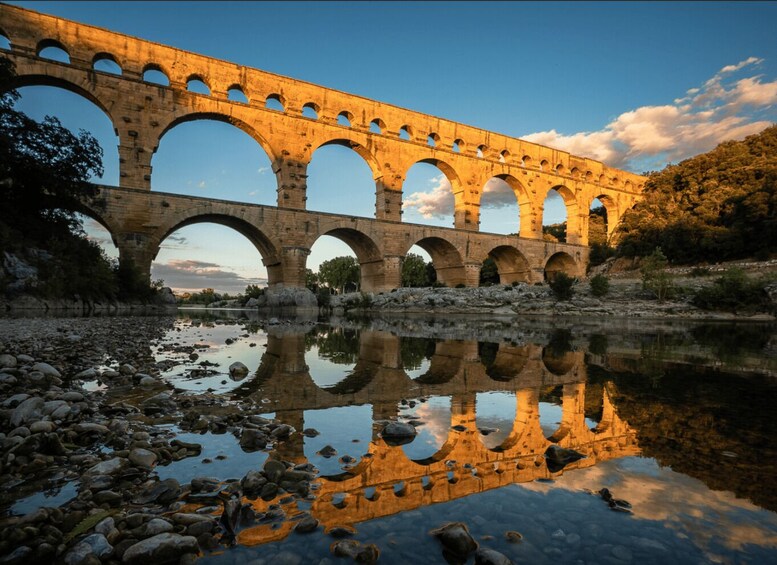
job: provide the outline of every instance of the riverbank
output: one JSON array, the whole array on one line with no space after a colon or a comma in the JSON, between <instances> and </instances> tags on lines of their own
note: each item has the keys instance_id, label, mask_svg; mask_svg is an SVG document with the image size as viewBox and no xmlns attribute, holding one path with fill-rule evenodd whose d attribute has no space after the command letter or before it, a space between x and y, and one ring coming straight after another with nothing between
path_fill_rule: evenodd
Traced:
<instances>
[{"instance_id":1,"label":"riverbank","mask_svg":"<svg viewBox=\"0 0 777 565\"><path fill-rule=\"evenodd\" d=\"M572 297L568 300L558 300L547 283L531 285L523 283L474 288L403 288L384 293L353 293L333 296L330 305L337 316L354 311L418 314L489 314L497 316L594 316L657 319L670 318L704 320L734 320L773 321L777 312L777 277L764 287L769 299L765 307L734 310L706 310L693 305L693 297L699 289L713 285L717 277L731 267L742 269L749 277L771 276L777 271L777 260L759 263L740 263L709 267L703 276L694 276L697 271L687 267L671 269L673 291L670 298L661 301L650 291L644 290L638 271L617 272L609 280L609 290L605 296L594 296L589 279L580 280L574 283Z\"/></svg>"}]
</instances>

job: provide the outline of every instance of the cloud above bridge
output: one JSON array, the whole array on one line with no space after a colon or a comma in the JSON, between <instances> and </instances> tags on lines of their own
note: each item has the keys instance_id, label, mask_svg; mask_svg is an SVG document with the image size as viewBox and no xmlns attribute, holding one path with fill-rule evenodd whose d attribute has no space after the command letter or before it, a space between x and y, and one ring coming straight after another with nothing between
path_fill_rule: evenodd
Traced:
<instances>
[{"instance_id":1,"label":"cloud above bridge","mask_svg":"<svg viewBox=\"0 0 777 565\"><path fill-rule=\"evenodd\" d=\"M612 166L637 172L663 168L667 163L679 161L710 150L723 141L742 138L760 131L771 125L771 121L763 118L766 111L777 104L777 81L765 82L763 75L740 76L744 70L754 71L764 60L754 57L750 57L738 63L725 66L701 86L689 89L683 96L666 105L656 106L644 106L620 115L601 130L567 135L553 130L523 136L524 139L600 160Z\"/></svg>"},{"instance_id":2,"label":"cloud above bridge","mask_svg":"<svg viewBox=\"0 0 777 565\"><path fill-rule=\"evenodd\" d=\"M198 291L208 288L212 288L221 293L227 292L231 294L242 293L247 285L252 284L262 285L267 283L265 278L257 277L253 278L245 277L233 271L227 270L221 265L214 263L192 260L173 260L166 263L154 263L152 276L156 279L162 278L165 282L165 286L170 286L175 292Z\"/></svg>"},{"instance_id":3,"label":"cloud above bridge","mask_svg":"<svg viewBox=\"0 0 777 565\"><path fill-rule=\"evenodd\" d=\"M676 162L710 150L723 141L739 139L759 132L772 124L774 114L767 115L777 104L777 81L765 81L763 75L740 76L747 71L755 71L764 59L750 57L738 63L724 66L715 75L698 87L692 88L669 104L658 106L644 106L621 114L599 131L564 134L553 130L533 133L522 137L523 139L599 160L609 165L639 173L649 170L659 170L669 163ZM410 193L404 200L404 209L415 211L425 218L444 218L453 215L454 202L449 181L441 174L431 181L428 190ZM492 178L484 188L482 208L496 208L515 204L515 198L507 184Z\"/></svg>"}]
</instances>

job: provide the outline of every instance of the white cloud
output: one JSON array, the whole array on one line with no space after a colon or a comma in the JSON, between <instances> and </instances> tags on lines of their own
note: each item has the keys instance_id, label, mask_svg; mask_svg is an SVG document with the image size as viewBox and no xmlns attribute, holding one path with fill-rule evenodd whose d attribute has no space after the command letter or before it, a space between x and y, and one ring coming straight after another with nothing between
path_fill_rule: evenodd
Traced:
<instances>
[{"instance_id":1,"label":"white cloud","mask_svg":"<svg viewBox=\"0 0 777 565\"><path fill-rule=\"evenodd\" d=\"M427 219L432 217L443 218L448 217L453 215L454 207L454 199L450 183L443 173L430 180L431 190L427 192L416 192L406 197L403 202L403 207L409 209L413 208L417 210L420 215Z\"/></svg>"},{"instance_id":2,"label":"white cloud","mask_svg":"<svg viewBox=\"0 0 777 565\"><path fill-rule=\"evenodd\" d=\"M206 187L206 182L203 180L197 184L197 186L198 188L203 189Z\"/></svg>"},{"instance_id":3,"label":"white cloud","mask_svg":"<svg viewBox=\"0 0 777 565\"><path fill-rule=\"evenodd\" d=\"M771 125L771 121L756 117L777 105L777 81L765 81L761 74L737 79L734 75L744 69L760 64L764 60L754 57L750 57L736 64L725 66L701 86L688 89L685 96L674 100L672 104L642 107L623 113L599 131L578 133L567 135L553 130L526 135L524 139L600 160L610 165L640 172L648 168L659 168L670 162L675 162L710 150L723 141L742 138L758 132Z\"/></svg>"},{"instance_id":4,"label":"white cloud","mask_svg":"<svg viewBox=\"0 0 777 565\"><path fill-rule=\"evenodd\" d=\"M257 171L258 174L264 174L271 170L271 168L269 167L260 167Z\"/></svg>"}]
</instances>

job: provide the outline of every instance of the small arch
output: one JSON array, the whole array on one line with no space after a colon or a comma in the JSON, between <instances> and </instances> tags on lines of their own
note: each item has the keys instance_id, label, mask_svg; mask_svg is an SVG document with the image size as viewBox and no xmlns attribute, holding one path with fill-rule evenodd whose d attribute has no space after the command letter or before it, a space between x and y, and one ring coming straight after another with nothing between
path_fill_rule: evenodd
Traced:
<instances>
[{"instance_id":1,"label":"small arch","mask_svg":"<svg viewBox=\"0 0 777 565\"><path fill-rule=\"evenodd\" d=\"M527 283L531 281L531 269L528 261L524 255L516 248L508 245L495 246L487 255L494 260L498 271L500 284L510 284L516 282L523 282Z\"/></svg>"},{"instance_id":2,"label":"small arch","mask_svg":"<svg viewBox=\"0 0 777 565\"><path fill-rule=\"evenodd\" d=\"M413 243L428 253L431 258L433 266L435 270L438 282L450 287L454 287L460 284L466 284L466 271L461 254L455 246L446 240L438 237L427 237Z\"/></svg>"},{"instance_id":3,"label":"small arch","mask_svg":"<svg viewBox=\"0 0 777 565\"><path fill-rule=\"evenodd\" d=\"M93 57L92 64L93 69L97 71L121 76L123 73L122 69L112 54L103 52L97 54Z\"/></svg>"},{"instance_id":4,"label":"small arch","mask_svg":"<svg viewBox=\"0 0 777 565\"><path fill-rule=\"evenodd\" d=\"M374 118L370 123L370 127L369 132L377 134L383 134L386 128L385 122L379 118Z\"/></svg>"},{"instance_id":5,"label":"small arch","mask_svg":"<svg viewBox=\"0 0 777 565\"><path fill-rule=\"evenodd\" d=\"M584 176L586 181L591 182L593 179L593 175L592 171L588 170L587 169Z\"/></svg>"},{"instance_id":6,"label":"small arch","mask_svg":"<svg viewBox=\"0 0 777 565\"><path fill-rule=\"evenodd\" d=\"M436 147L440 140L440 136L432 131L427 137L427 145L431 147Z\"/></svg>"},{"instance_id":7,"label":"small arch","mask_svg":"<svg viewBox=\"0 0 777 565\"><path fill-rule=\"evenodd\" d=\"M521 166L525 168L531 166L531 164L532 160L530 156L526 155L524 155L521 159Z\"/></svg>"},{"instance_id":8,"label":"small arch","mask_svg":"<svg viewBox=\"0 0 777 565\"><path fill-rule=\"evenodd\" d=\"M605 174L601 174L598 179L598 183L602 185L605 185L607 181L606 176Z\"/></svg>"},{"instance_id":9,"label":"small arch","mask_svg":"<svg viewBox=\"0 0 777 565\"><path fill-rule=\"evenodd\" d=\"M38 57L47 59L63 63L70 64L70 56L68 51L63 44L56 40L52 39L44 39L37 44L36 53Z\"/></svg>"},{"instance_id":10,"label":"small arch","mask_svg":"<svg viewBox=\"0 0 777 565\"><path fill-rule=\"evenodd\" d=\"M452 145L452 151L456 153L461 153L465 147L465 143L460 139L455 139Z\"/></svg>"},{"instance_id":11,"label":"small arch","mask_svg":"<svg viewBox=\"0 0 777 565\"><path fill-rule=\"evenodd\" d=\"M353 119L354 119L353 114L347 111L341 111L337 117L337 124L346 127L352 127Z\"/></svg>"},{"instance_id":12,"label":"small arch","mask_svg":"<svg viewBox=\"0 0 777 565\"><path fill-rule=\"evenodd\" d=\"M187 91L204 95L210 96L211 94L210 88L208 86L200 75L191 75L187 80Z\"/></svg>"},{"instance_id":13,"label":"small arch","mask_svg":"<svg viewBox=\"0 0 777 565\"><path fill-rule=\"evenodd\" d=\"M266 109L283 112L285 112L285 102L284 98L280 95L276 93L272 93L266 97L265 106Z\"/></svg>"},{"instance_id":14,"label":"small arch","mask_svg":"<svg viewBox=\"0 0 777 565\"><path fill-rule=\"evenodd\" d=\"M10 40L7 35L4 31L0 30L0 49L10 51L12 48Z\"/></svg>"},{"instance_id":15,"label":"small arch","mask_svg":"<svg viewBox=\"0 0 777 565\"><path fill-rule=\"evenodd\" d=\"M477 147L476 156L479 158L485 158L486 153L487 149L487 145L482 144Z\"/></svg>"},{"instance_id":16,"label":"small arch","mask_svg":"<svg viewBox=\"0 0 777 565\"><path fill-rule=\"evenodd\" d=\"M555 170L556 174L560 175L564 175L566 170L565 166L563 164L559 163L555 168Z\"/></svg>"},{"instance_id":17,"label":"small arch","mask_svg":"<svg viewBox=\"0 0 777 565\"><path fill-rule=\"evenodd\" d=\"M581 172L577 167L573 167L570 172L570 176L575 179L577 179L581 177Z\"/></svg>"},{"instance_id":18,"label":"small arch","mask_svg":"<svg viewBox=\"0 0 777 565\"><path fill-rule=\"evenodd\" d=\"M611 180L611 183L613 187L617 187L620 186L620 178L616 175L617 176L613 176Z\"/></svg>"},{"instance_id":19,"label":"small arch","mask_svg":"<svg viewBox=\"0 0 777 565\"><path fill-rule=\"evenodd\" d=\"M507 164L511 154L509 151L505 149L505 150L501 151L499 157L499 162Z\"/></svg>"},{"instance_id":20,"label":"small arch","mask_svg":"<svg viewBox=\"0 0 777 565\"><path fill-rule=\"evenodd\" d=\"M317 120L319 119L320 106L313 102L308 102L303 105L302 110L302 116L310 119Z\"/></svg>"},{"instance_id":21,"label":"small arch","mask_svg":"<svg viewBox=\"0 0 777 565\"><path fill-rule=\"evenodd\" d=\"M549 170L549 165L548 161L543 159L540 163L539 168L541 171L545 171Z\"/></svg>"},{"instance_id":22,"label":"small arch","mask_svg":"<svg viewBox=\"0 0 777 565\"><path fill-rule=\"evenodd\" d=\"M574 276L577 271L577 264L572 256L565 252L557 252L549 258L544 267L544 276L546 281L552 280L558 273L562 272L570 276Z\"/></svg>"},{"instance_id":23,"label":"small arch","mask_svg":"<svg viewBox=\"0 0 777 565\"><path fill-rule=\"evenodd\" d=\"M161 86L170 87L170 81L168 76L158 64L151 63L144 66L142 75L143 81Z\"/></svg>"},{"instance_id":24,"label":"small arch","mask_svg":"<svg viewBox=\"0 0 777 565\"><path fill-rule=\"evenodd\" d=\"M412 126L404 125L399 129L399 138L404 140L408 140L408 141L412 140L413 135L413 131L411 127Z\"/></svg>"},{"instance_id":25,"label":"small arch","mask_svg":"<svg viewBox=\"0 0 777 565\"><path fill-rule=\"evenodd\" d=\"M383 275L382 254L378 245L371 237L356 229L344 227L336 227L324 231L311 242L308 248L311 248L317 239L322 236L332 236L347 244L354 252L360 265L360 289L364 292L371 292L382 287Z\"/></svg>"},{"instance_id":26,"label":"small arch","mask_svg":"<svg viewBox=\"0 0 777 565\"><path fill-rule=\"evenodd\" d=\"M241 86L237 84L232 84L227 90L227 96L230 101L239 103L248 104L249 100Z\"/></svg>"}]
</instances>

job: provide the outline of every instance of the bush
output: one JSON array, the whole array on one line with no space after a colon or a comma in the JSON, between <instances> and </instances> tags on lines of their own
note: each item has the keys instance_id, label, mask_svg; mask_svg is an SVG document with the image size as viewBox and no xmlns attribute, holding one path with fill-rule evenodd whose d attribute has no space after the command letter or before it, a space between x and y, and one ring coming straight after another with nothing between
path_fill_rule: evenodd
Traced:
<instances>
[{"instance_id":1,"label":"bush","mask_svg":"<svg viewBox=\"0 0 777 565\"><path fill-rule=\"evenodd\" d=\"M331 290L327 287L319 287L316 295L318 306L321 308L329 308L331 303Z\"/></svg>"},{"instance_id":2,"label":"bush","mask_svg":"<svg viewBox=\"0 0 777 565\"><path fill-rule=\"evenodd\" d=\"M674 289L671 277L666 271L668 264L668 260L659 247L650 255L645 258L640 269L642 276L643 289L653 292L658 300L662 302L671 296Z\"/></svg>"},{"instance_id":3,"label":"bush","mask_svg":"<svg viewBox=\"0 0 777 565\"><path fill-rule=\"evenodd\" d=\"M577 280L576 278L570 276L563 272L557 272L549 281L550 288L557 300L562 301L570 300L574 294L573 287Z\"/></svg>"},{"instance_id":4,"label":"bush","mask_svg":"<svg viewBox=\"0 0 777 565\"><path fill-rule=\"evenodd\" d=\"M698 307L709 310L744 311L769 310L773 309L768 298L765 288L766 280L749 280L742 269L732 268L727 271L720 277L715 280L712 285L699 289L693 296L692 303Z\"/></svg>"},{"instance_id":5,"label":"bush","mask_svg":"<svg viewBox=\"0 0 777 565\"><path fill-rule=\"evenodd\" d=\"M607 295L609 291L610 284L608 278L601 274L599 274L591 278L590 283L591 291L593 295L597 297L601 297Z\"/></svg>"}]
</instances>

